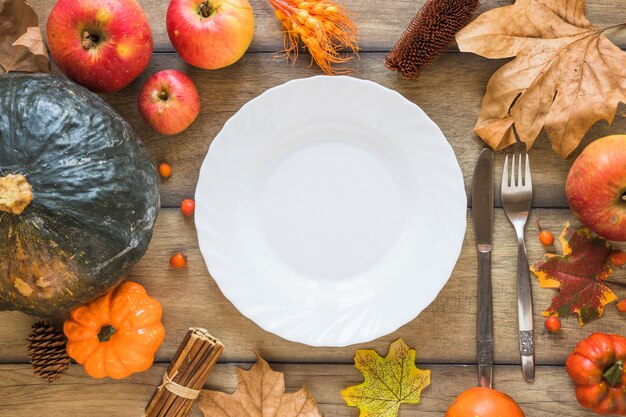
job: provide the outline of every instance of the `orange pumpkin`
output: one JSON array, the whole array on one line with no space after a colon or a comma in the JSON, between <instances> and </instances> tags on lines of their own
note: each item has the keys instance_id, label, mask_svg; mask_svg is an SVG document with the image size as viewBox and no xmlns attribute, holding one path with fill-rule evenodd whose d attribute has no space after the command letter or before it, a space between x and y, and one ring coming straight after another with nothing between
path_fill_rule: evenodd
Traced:
<instances>
[{"instance_id":1,"label":"orange pumpkin","mask_svg":"<svg viewBox=\"0 0 626 417\"><path fill-rule=\"evenodd\" d=\"M525 417L524 413L516 402L511 398L505 394L493 389L477 387L465 391L458 396L447 411L445 417Z\"/></svg>"},{"instance_id":2,"label":"orange pumpkin","mask_svg":"<svg viewBox=\"0 0 626 417\"><path fill-rule=\"evenodd\" d=\"M70 317L64 324L64 332L68 339L67 348L68 355L84 367L86 373L95 378L109 377L119 379L127 377L133 373L144 371L151 367L155 354L165 337L165 330L161 322L162 310L158 301L150 297L140 284L127 281L100 297L71 311Z\"/></svg>"}]
</instances>

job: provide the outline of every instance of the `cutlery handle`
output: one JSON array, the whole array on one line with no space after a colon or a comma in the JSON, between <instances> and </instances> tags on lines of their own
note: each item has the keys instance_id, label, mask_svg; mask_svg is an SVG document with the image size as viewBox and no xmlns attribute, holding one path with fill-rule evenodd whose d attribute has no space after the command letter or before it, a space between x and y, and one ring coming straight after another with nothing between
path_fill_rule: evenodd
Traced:
<instances>
[{"instance_id":1,"label":"cutlery handle","mask_svg":"<svg viewBox=\"0 0 626 417\"><path fill-rule=\"evenodd\" d=\"M518 263L517 267L518 283L518 308L519 330L519 343L523 376L525 380L529 382L534 380L535 375L534 356L534 337L533 316L532 293L529 265L524 241L523 237L518 240Z\"/></svg>"},{"instance_id":2,"label":"cutlery handle","mask_svg":"<svg viewBox=\"0 0 626 417\"><path fill-rule=\"evenodd\" d=\"M492 297L491 268L491 250L485 251L479 249L478 272L479 272L478 285L478 297L477 301L478 305L477 324L477 358L479 378L479 386L490 388L492 387L493 370L493 324Z\"/></svg>"}]
</instances>

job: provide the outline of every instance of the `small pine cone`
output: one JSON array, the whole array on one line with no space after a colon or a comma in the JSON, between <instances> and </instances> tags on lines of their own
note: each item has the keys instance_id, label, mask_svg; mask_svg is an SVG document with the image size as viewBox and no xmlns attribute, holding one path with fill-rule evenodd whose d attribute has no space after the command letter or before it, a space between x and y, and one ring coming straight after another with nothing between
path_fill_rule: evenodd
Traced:
<instances>
[{"instance_id":1,"label":"small pine cone","mask_svg":"<svg viewBox=\"0 0 626 417\"><path fill-rule=\"evenodd\" d=\"M28 347L30 363L34 369L34 373L42 378L51 382L59 378L64 374L70 363L70 359L66 351L66 339L62 331L57 329L52 325L46 321L39 321L32 325L33 331L27 339L29 343Z\"/></svg>"},{"instance_id":2,"label":"small pine cone","mask_svg":"<svg viewBox=\"0 0 626 417\"><path fill-rule=\"evenodd\" d=\"M452 42L457 32L469 23L479 4L480 0L428 0L412 20L391 51L385 58L385 64L388 69L400 72L407 78L413 80L417 78L425 66L437 59L440 55Z\"/></svg>"}]
</instances>

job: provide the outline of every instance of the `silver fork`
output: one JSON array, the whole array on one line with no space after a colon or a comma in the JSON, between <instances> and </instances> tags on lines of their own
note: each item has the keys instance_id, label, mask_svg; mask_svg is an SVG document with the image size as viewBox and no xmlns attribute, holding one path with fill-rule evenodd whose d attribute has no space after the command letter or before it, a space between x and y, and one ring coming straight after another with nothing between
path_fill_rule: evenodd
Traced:
<instances>
[{"instance_id":1,"label":"silver fork","mask_svg":"<svg viewBox=\"0 0 626 417\"><path fill-rule=\"evenodd\" d=\"M513 156L509 175L509 156L505 157L501 188L502 201L504 210L516 233L518 241L518 254L517 273L518 289L517 293L518 299L519 341L522 371L525 381L533 381L535 374L534 359L534 342L532 293L529 267L524 238L524 230L532 205L532 182L528 155L524 153L525 159L524 175L522 175L522 154ZM518 160L517 175L516 174L516 159Z\"/></svg>"}]
</instances>

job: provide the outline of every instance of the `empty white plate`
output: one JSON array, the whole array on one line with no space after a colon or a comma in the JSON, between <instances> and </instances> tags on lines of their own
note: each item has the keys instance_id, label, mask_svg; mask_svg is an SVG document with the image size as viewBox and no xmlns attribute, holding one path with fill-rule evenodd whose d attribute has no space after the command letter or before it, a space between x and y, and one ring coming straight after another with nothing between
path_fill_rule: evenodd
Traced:
<instances>
[{"instance_id":1,"label":"empty white plate","mask_svg":"<svg viewBox=\"0 0 626 417\"><path fill-rule=\"evenodd\" d=\"M372 82L353 78L322 76L292 81L268 91L246 104L227 122L210 147L200 173L196 194L196 223L200 248L211 274L227 298L244 314L263 328L286 339L316 346L342 346L371 340L391 332L416 317L435 298L448 279L459 256L466 227L466 199L462 175L452 149L437 126L417 107L399 94Z\"/></svg>"}]
</instances>

